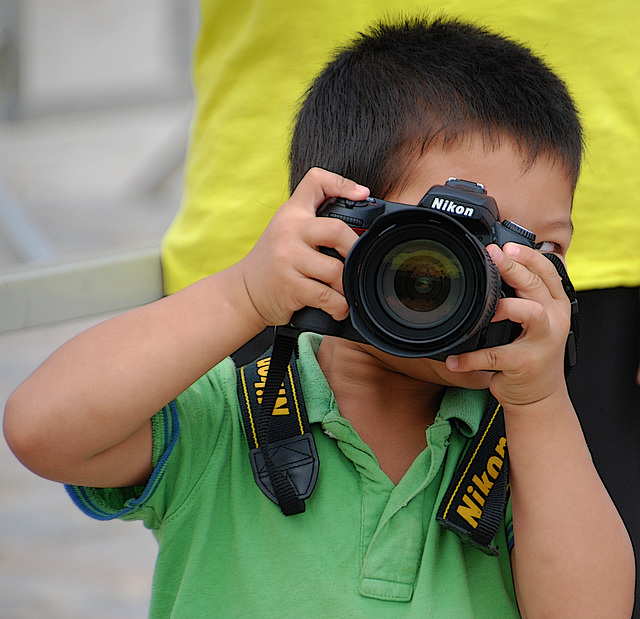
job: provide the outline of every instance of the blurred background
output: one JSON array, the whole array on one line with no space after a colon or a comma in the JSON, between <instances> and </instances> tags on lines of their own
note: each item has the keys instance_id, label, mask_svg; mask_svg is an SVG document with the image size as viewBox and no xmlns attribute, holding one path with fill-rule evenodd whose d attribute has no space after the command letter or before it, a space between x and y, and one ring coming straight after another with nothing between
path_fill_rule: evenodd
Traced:
<instances>
[{"instance_id":1,"label":"blurred background","mask_svg":"<svg viewBox=\"0 0 640 619\"><path fill-rule=\"evenodd\" d=\"M190 55L197 24L197 6L194 0L0 0L0 279L37 268L159 246L163 234L177 210L181 197L182 164L191 113ZM0 439L0 619L146 618L156 545L152 535L141 524L99 523L83 515L70 501L62 486L37 478L18 463ZM0 333L0 402L3 406L9 394L48 354L74 334L103 319L104 315Z\"/></svg>"}]
</instances>

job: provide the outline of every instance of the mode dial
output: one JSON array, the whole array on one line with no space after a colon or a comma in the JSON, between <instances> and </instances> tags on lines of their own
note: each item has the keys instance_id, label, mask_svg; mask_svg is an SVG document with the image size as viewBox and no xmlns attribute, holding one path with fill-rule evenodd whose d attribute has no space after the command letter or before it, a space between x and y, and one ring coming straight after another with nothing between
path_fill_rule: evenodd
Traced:
<instances>
[{"instance_id":1,"label":"mode dial","mask_svg":"<svg viewBox=\"0 0 640 619\"><path fill-rule=\"evenodd\" d=\"M532 243L534 243L536 237L534 233L516 223L509 220L502 221L502 225L506 228L522 236L528 240Z\"/></svg>"}]
</instances>

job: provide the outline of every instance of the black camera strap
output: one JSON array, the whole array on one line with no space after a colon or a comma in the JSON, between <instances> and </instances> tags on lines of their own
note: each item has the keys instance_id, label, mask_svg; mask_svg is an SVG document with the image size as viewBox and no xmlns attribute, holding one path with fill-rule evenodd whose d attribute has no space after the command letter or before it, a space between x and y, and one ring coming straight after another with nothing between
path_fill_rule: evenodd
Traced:
<instances>
[{"instance_id":1,"label":"black camera strap","mask_svg":"<svg viewBox=\"0 0 640 619\"><path fill-rule=\"evenodd\" d=\"M268 351L260 358L238 369L237 376L238 397L241 406L243 423L250 450L250 459L255 481L264 494L279 506L285 515L294 515L305 511L304 500L310 496L317 479L319 459L308 419L296 365L298 330L285 327L277 327L272 352Z\"/></svg>"},{"instance_id":2,"label":"black camera strap","mask_svg":"<svg viewBox=\"0 0 640 619\"><path fill-rule=\"evenodd\" d=\"M577 346L579 335L579 309L577 296L573 285L569 277L563 262L557 255L549 253L542 254L552 262L561 278L563 288L571 304L571 324L565 348L565 378L569 375L571 369L575 366L577 358Z\"/></svg>"},{"instance_id":3,"label":"black camera strap","mask_svg":"<svg viewBox=\"0 0 640 619\"><path fill-rule=\"evenodd\" d=\"M508 459L504 418L501 406L493 396L482 419L481 424L456 471L436 515L436 521L488 555L499 556L499 549L491 544L504 516L509 495Z\"/></svg>"}]
</instances>

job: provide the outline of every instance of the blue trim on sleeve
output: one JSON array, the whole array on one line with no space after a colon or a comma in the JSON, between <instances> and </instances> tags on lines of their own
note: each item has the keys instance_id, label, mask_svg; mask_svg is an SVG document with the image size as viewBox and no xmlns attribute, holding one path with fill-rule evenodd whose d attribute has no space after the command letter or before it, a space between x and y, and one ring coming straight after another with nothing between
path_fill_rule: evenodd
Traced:
<instances>
[{"instance_id":1,"label":"blue trim on sleeve","mask_svg":"<svg viewBox=\"0 0 640 619\"><path fill-rule=\"evenodd\" d=\"M506 524L506 530L508 550L510 553L513 549L514 545L514 539L513 524L514 523L510 522Z\"/></svg>"},{"instance_id":2,"label":"blue trim on sleeve","mask_svg":"<svg viewBox=\"0 0 640 619\"><path fill-rule=\"evenodd\" d=\"M116 508L108 504L107 496L118 492L118 489L107 489L70 485L65 485L65 489L77 507L87 515L95 519L103 521L120 518L133 512L141 506L155 490L162 477L168 459L176 443L180 433L180 427L176 403L173 401L158 414L163 414L164 438L164 448L161 456L140 496L136 498L130 498L124 501L124 507Z\"/></svg>"}]
</instances>

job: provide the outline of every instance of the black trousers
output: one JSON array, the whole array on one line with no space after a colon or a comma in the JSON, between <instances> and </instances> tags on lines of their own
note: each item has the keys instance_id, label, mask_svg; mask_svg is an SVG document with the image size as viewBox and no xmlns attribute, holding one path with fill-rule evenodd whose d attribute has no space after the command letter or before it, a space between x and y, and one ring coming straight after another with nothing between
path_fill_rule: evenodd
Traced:
<instances>
[{"instance_id":1,"label":"black trousers","mask_svg":"<svg viewBox=\"0 0 640 619\"><path fill-rule=\"evenodd\" d=\"M640 293L638 288L614 288L579 292L578 297L580 316L580 333L577 364L569 378L569 390L597 470L614 501L628 529L637 554L640 553L640 386L635 382L640 358ZM586 506L576 506L577 517ZM640 617L639 603L633 617Z\"/></svg>"}]
</instances>

